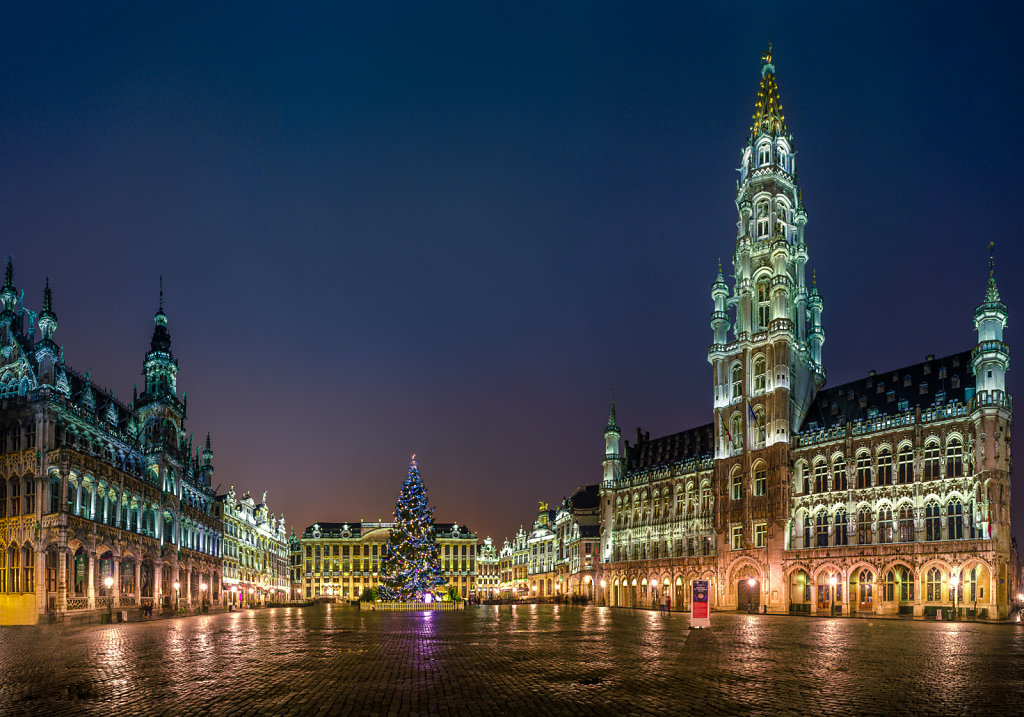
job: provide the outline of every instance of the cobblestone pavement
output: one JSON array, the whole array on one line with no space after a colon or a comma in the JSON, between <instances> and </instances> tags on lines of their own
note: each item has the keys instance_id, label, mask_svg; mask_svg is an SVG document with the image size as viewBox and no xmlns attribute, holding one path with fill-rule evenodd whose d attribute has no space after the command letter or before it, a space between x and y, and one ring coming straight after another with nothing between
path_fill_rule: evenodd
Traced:
<instances>
[{"instance_id":1,"label":"cobblestone pavement","mask_svg":"<svg viewBox=\"0 0 1024 717\"><path fill-rule=\"evenodd\" d=\"M687 615L594 608L538 606L477 607L454 613L378 613L324 605L305 608L284 608L108 626L0 628L0 715L257 715L400 714L479 715L506 714L951 714L996 715L1024 713L1024 626L861 619L830 619L714 614L712 630L689 631Z\"/></svg>"}]
</instances>

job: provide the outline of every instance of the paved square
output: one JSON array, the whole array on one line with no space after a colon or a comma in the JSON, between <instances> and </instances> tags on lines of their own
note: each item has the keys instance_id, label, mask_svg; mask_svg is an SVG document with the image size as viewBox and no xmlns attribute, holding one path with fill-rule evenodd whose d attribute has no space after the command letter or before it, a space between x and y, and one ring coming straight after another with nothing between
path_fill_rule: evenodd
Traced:
<instances>
[{"instance_id":1,"label":"paved square","mask_svg":"<svg viewBox=\"0 0 1024 717\"><path fill-rule=\"evenodd\" d=\"M209 715L434 714L446 715L545 714L1013 714L1024 710L1024 626L887 620L831 619L715 614L710 631L689 631L686 615L598 608L535 606L477 607L454 613L380 613L323 605L309 608L282 608L113 626L0 628L0 715Z\"/></svg>"}]
</instances>

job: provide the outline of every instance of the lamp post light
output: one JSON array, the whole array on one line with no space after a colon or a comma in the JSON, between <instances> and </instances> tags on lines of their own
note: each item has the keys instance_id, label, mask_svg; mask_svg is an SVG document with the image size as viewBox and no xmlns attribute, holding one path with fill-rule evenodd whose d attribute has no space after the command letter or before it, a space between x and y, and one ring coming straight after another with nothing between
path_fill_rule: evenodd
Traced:
<instances>
[{"instance_id":1,"label":"lamp post light","mask_svg":"<svg viewBox=\"0 0 1024 717\"><path fill-rule=\"evenodd\" d=\"M173 584L175 592L175 612L178 612L179 601L180 589L180 582L176 581Z\"/></svg>"},{"instance_id":2,"label":"lamp post light","mask_svg":"<svg viewBox=\"0 0 1024 717\"><path fill-rule=\"evenodd\" d=\"M959 576L954 573L950 575L949 583L952 594L953 608L952 620L957 618L957 590L959 583Z\"/></svg>"},{"instance_id":3,"label":"lamp post light","mask_svg":"<svg viewBox=\"0 0 1024 717\"><path fill-rule=\"evenodd\" d=\"M206 596L207 584L204 582L200 584L201 596L201 605L204 612L207 610L206 601Z\"/></svg>"},{"instance_id":4,"label":"lamp post light","mask_svg":"<svg viewBox=\"0 0 1024 717\"><path fill-rule=\"evenodd\" d=\"M830 612L833 616L835 613L834 609L835 597L835 592L837 584L837 579L835 575L829 577L828 583L830 587Z\"/></svg>"},{"instance_id":5,"label":"lamp post light","mask_svg":"<svg viewBox=\"0 0 1024 717\"><path fill-rule=\"evenodd\" d=\"M255 587L249 587L249 604L250 608L254 607L254 603L255 599L254 595L255 591Z\"/></svg>"},{"instance_id":6,"label":"lamp post light","mask_svg":"<svg viewBox=\"0 0 1024 717\"><path fill-rule=\"evenodd\" d=\"M104 579L104 584L107 588L108 620L109 623L111 621L112 613L112 594L111 590L114 580L113 582L113 577L109 576Z\"/></svg>"},{"instance_id":7,"label":"lamp post light","mask_svg":"<svg viewBox=\"0 0 1024 717\"><path fill-rule=\"evenodd\" d=\"M751 594L754 589L757 583L756 579L752 577L747 580L748 587L750 588ZM748 601L748 613L753 612L753 602L751 597Z\"/></svg>"}]
</instances>

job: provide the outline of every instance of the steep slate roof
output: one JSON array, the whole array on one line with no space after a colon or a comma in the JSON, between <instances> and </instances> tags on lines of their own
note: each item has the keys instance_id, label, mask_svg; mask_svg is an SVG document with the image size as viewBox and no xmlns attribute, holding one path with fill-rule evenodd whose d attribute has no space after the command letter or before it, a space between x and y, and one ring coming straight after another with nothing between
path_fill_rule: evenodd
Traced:
<instances>
[{"instance_id":1,"label":"steep slate roof","mask_svg":"<svg viewBox=\"0 0 1024 717\"><path fill-rule=\"evenodd\" d=\"M599 484L586 486L581 490L576 491L570 498L571 503L574 510L584 510L598 508L600 501Z\"/></svg>"},{"instance_id":2,"label":"steep slate roof","mask_svg":"<svg viewBox=\"0 0 1024 717\"><path fill-rule=\"evenodd\" d=\"M879 417L893 416L919 407L925 409L959 402L966 403L973 395L976 383L971 366L971 351L966 351L937 359L930 357L926 361L896 370L883 372L820 391L811 405L800 432L827 429Z\"/></svg>"},{"instance_id":3,"label":"steep slate roof","mask_svg":"<svg viewBox=\"0 0 1024 717\"><path fill-rule=\"evenodd\" d=\"M693 458L712 456L714 449L714 439L713 422L699 427L651 440L646 434L638 434L638 442L631 446L627 441L625 449L625 472L633 472L659 466L668 465Z\"/></svg>"}]
</instances>

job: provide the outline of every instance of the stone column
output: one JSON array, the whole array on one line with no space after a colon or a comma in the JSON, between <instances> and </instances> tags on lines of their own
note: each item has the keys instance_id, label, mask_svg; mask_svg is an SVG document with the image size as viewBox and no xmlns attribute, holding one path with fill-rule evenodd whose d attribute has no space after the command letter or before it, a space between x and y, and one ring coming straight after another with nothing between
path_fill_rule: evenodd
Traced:
<instances>
[{"instance_id":1,"label":"stone column","mask_svg":"<svg viewBox=\"0 0 1024 717\"><path fill-rule=\"evenodd\" d=\"M142 592L141 589L141 575L142 559L136 558L134 562L135 572L135 578L134 591L137 605L141 605Z\"/></svg>"},{"instance_id":2,"label":"stone column","mask_svg":"<svg viewBox=\"0 0 1024 717\"><path fill-rule=\"evenodd\" d=\"M68 553L67 545L58 547L58 554L59 558L58 565L58 603L57 608L58 612L62 612L66 610L67 591Z\"/></svg>"},{"instance_id":3,"label":"stone column","mask_svg":"<svg viewBox=\"0 0 1024 717\"><path fill-rule=\"evenodd\" d=\"M153 573L153 583L152 583L154 611L159 613L162 602L162 582L163 564L160 562L154 562Z\"/></svg>"},{"instance_id":4,"label":"stone column","mask_svg":"<svg viewBox=\"0 0 1024 717\"><path fill-rule=\"evenodd\" d=\"M96 607L95 603L96 565L96 556L95 551L88 551L87 556L88 563L87 576L87 588L88 606L90 610Z\"/></svg>"},{"instance_id":5,"label":"stone column","mask_svg":"<svg viewBox=\"0 0 1024 717\"><path fill-rule=\"evenodd\" d=\"M46 550L41 548L37 546L35 553L36 569L36 581L37 611L40 615L45 614L47 607L47 586L48 582L45 567ZM42 494L37 492L37 496Z\"/></svg>"},{"instance_id":6,"label":"stone column","mask_svg":"<svg viewBox=\"0 0 1024 717\"><path fill-rule=\"evenodd\" d=\"M120 555L112 555L112 571L113 583L110 592L109 598L113 606L119 605L120 585L120 563L121 559Z\"/></svg>"},{"instance_id":7,"label":"stone column","mask_svg":"<svg viewBox=\"0 0 1024 717\"><path fill-rule=\"evenodd\" d=\"M192 593L191 588L191 584L192 568L191 561L189 561L186 566L186 580L183 586L186 598L186 604L190 606Z\"/></svg>"}]
</instances>

